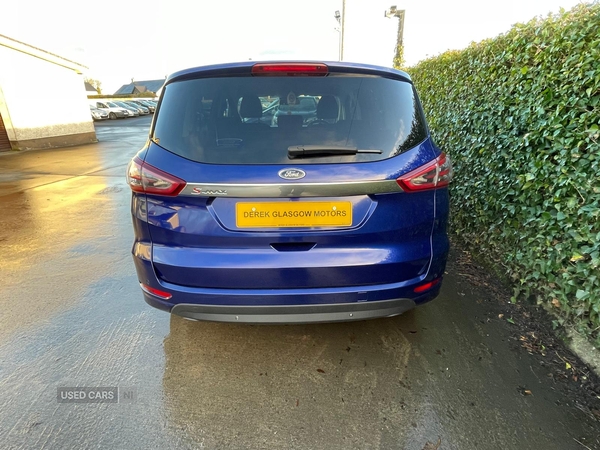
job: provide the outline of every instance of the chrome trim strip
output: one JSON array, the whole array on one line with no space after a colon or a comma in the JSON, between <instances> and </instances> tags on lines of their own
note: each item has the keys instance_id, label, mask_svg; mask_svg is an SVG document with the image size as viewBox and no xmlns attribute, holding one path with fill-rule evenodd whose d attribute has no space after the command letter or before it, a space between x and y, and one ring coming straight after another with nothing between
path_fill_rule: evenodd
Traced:
<instances>
[{"instance_id":1,"label":"chrome trim strip","mask_svg":"<svg viewBox=\"0 0 600 450\"><path fill-rule=\"evenodd\" d=\"M264 198L314 197L348 196L404 192L395 180L379 180L375 181L342 182L332 183L289 183L267 184L224 184L202 183L188 183L178 196L224 197L247 198L245 197Z\"/></svg>"},{"instance_id":2,"label":"chrome trim strip","mask_svg":"<svg viewBox=\"0 0 600 450\"><path fill-rule=\"evenodd\" d=\"M404 298L397 299L336 304L282 305L273 306L223 305L205 305L180 303L173 306L171 313L186 318L195 320L255 324L325 323L353 321L395 316L414 308L416 304L413 300Z\"/></svg>"}]
</instances>

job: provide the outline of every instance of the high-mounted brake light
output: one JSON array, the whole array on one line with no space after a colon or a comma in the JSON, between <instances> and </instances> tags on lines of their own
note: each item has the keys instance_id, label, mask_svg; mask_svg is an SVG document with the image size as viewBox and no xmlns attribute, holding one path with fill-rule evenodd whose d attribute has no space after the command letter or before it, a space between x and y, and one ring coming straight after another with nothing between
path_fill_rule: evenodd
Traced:
<instances>
[{"instance_id":1,"label":"high-mounted brake light","mask_svg":"<svg viewBox=\"0 0 600 450\"><path fill-rule=\"evenodd\" d=\"M453 175L451 160L445 153L443 153L432 161L398 178L397 182L404 191L411 192L438 188L446 186L450 183Z\"/></svg>"},{"instance_id":2,"label":"high-mounted brake light","mask_svg":"<svg viewBox=\"0 0 600 450\"><path fill-rule=\"evenodd\" d=\"M324 76L328 74L328 68L325 64L317 63L267 63L269 64L262 63L253 65L252 70L252 75L269 76Z\"/></svg>"},{"instance_id":3,"label":"high-mounted brake light","mask_svg":"<svg viewBox=\"0 0 600 450\"><path fill-rule=\"evenodd\" d=\"M129 164L127 172L127 181L132 191L168 196L177 196L185 186L187 182L158 169L142 161L136 156Z\"/></svg>"}]
</instances>

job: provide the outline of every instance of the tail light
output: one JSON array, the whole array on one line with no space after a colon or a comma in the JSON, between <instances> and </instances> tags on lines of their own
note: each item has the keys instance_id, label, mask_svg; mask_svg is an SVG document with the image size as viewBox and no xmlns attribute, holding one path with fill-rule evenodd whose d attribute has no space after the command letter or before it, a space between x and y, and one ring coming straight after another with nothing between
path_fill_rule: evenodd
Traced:
<instances>
[{"instance_id":1,"label":"tail light","mask_svg":"<svg viewBox=\"0 0 600 450\"><path fill-rule=\"evenodd\" d=\"M170 293L154 288L142 283L140 283L142 290L149 294L162 299L164 300L168 300L172 298L172 296Z\"/></svg>"},{"instance_id":2,"label":"tail light","mask_svg":"<svg viewBox=\"0 0 600 450\"><path fill-rule=\"evenodd\" d=\"M432 161L398 178L397 182L404 191L412 192L438 188L447 186L451 180L453 174L451 160L445 153L443 153Z\"/></svg>"},{"instance_id":3,"label":"tail light","mask_svg":"<svg viewBox=\"0 0 600 450\"><path fill-rule=\"evenodd\" d=\"M127 171L127 181L132 191L168 196L177 196L185 186L187 182L158 169L142 161L136 156L129 164Z\"/></svg>"},{"instance_id":4,"label":"tail light","mask_svg":"<svg viewBox=\"0 0 600 450\"><path fill-rule=\"evenodd\" d=\"M416 287L414 290L415 293L421 293L426 291L432 288L437 285L441 282L442 278L440 277L429 282Z\"/></svg>"},{"instance_id":5,"label":"tail light","mask_svg":"<svg viewBox=\"0 0 600 450\"><path fill-rule=\"evenodd\" d=\"M304 63L262 63L256 64L252 67L252 75L271 76L324 76L328 74L328 68L326 64Z\"/></svg>"}]
</instances>

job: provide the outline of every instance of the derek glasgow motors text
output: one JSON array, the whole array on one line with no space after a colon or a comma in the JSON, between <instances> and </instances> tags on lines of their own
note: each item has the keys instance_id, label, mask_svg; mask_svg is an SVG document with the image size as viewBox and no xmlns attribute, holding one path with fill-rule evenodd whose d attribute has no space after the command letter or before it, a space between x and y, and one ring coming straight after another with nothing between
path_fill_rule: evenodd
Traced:
<instances>
[{"instance_id":1,"label":"derek glasgow motors text","mask_svg":"<svg viewBox=\"0 0 600 450\"><path fill-rule=\"evenodd\" d=\"M244 218L266 218L303 217L313 217L317 218L322 217L347 217L347 211L343 210L334 210L330 211L326 210L320 211L251 211L243 213Z\"/></svg>"}]
</instances>

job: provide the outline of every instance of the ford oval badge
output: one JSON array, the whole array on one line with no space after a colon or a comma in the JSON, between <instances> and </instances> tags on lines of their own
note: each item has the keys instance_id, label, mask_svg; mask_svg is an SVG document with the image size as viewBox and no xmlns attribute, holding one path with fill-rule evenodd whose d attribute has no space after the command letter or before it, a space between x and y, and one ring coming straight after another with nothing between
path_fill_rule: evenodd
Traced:
<instances>
[{"instance_id":1,"label":"ford oval badge","mask_svg":"<svg viewBox=\"0 0 600 450\"><path fill-rule=\"evenodd\" d=\"M294 168L285 168L287 169L283 169L278 172L279 177L280 177L287 180L297 180L303 178L306 174L303 170Z\"/></svg>"}]
</instances>

